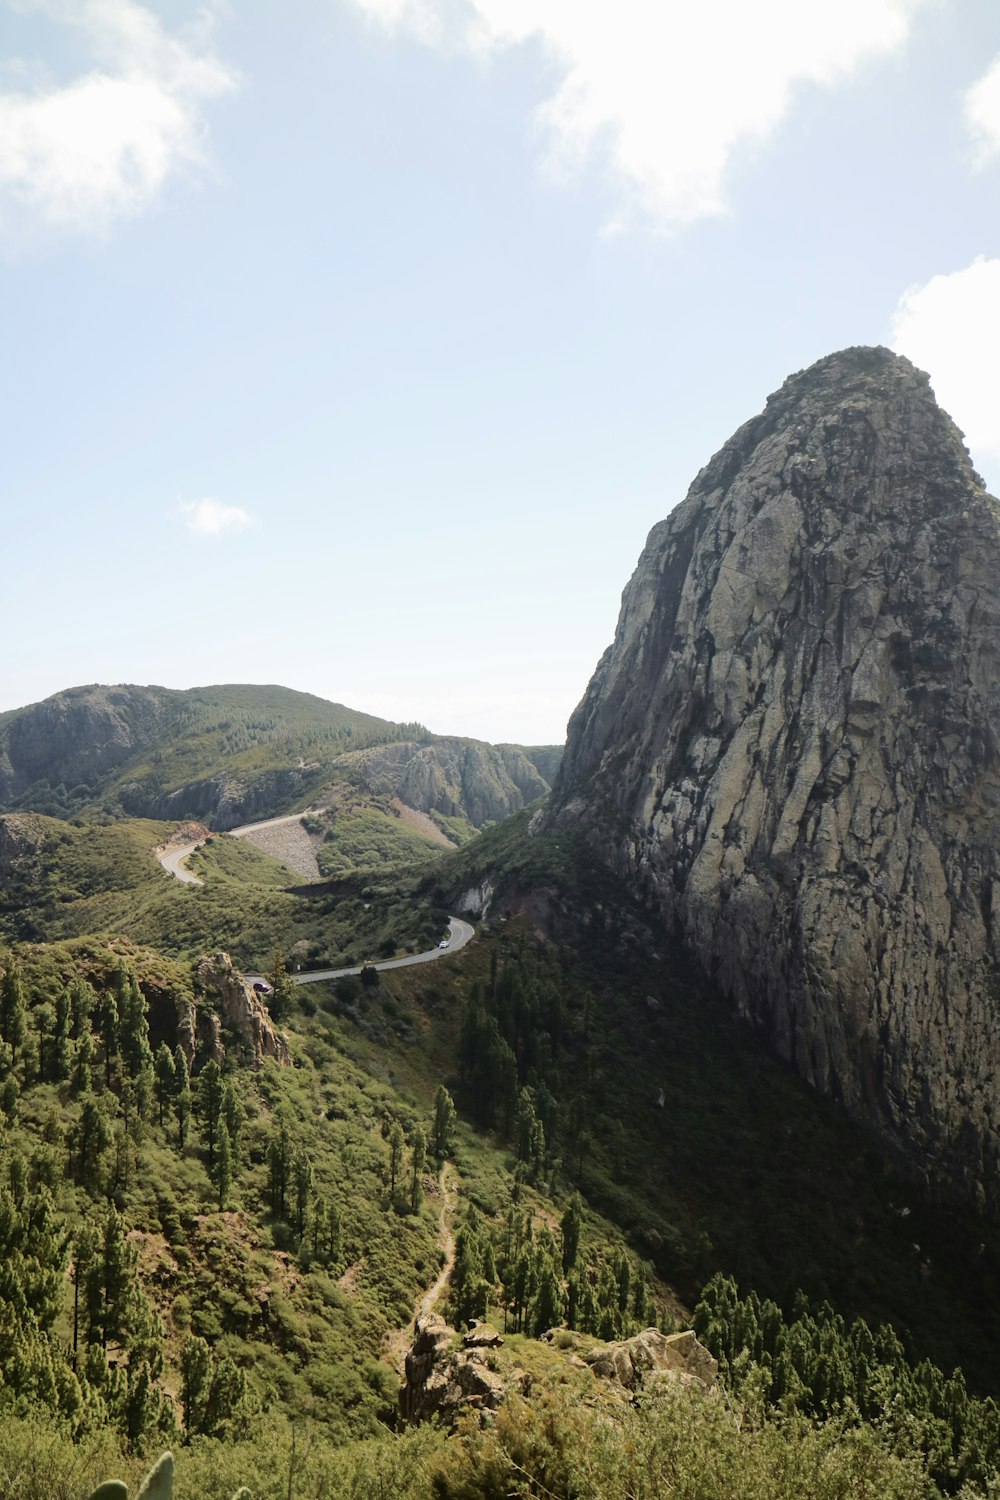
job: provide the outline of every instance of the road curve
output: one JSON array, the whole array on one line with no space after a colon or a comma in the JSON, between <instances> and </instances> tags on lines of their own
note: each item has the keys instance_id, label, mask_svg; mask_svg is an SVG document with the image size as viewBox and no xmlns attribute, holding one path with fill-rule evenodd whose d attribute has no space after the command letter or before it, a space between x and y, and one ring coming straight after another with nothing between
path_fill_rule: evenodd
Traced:
<instances>
[{"instance_id":1,"label":"road curve","mask_svg":"<svg viewBox=\"0 0 1000 1500\"><path fill-rule=\"evenodd\" d=\"M438 960L464 947L474 935L474 927L458 917L448 917L449 937L446 944L424 952L365 965L315 971L290 976L296 984L306 984L331 980L346 976L359 975L364 967L373 967L377 970L387 970ZM202 885L203 881L197 876L183 868L183 863L204 840L185 844L161 847L154 852L165 870L185 884ZM259 829L298 821L307 814L299 813L230 830L230 836L237 837ZM261 975L249 973L244 976L250 983L263 980ZM324 809L309 809L310 812L319 813Z\"/></svg>"},{"instance_id":2,"label":"road curve","mask_svg":"<svg viewBox=\"0 0 1000 1500\"><path fill-rule=\"evenodd\" d=\"M465 946L474 935L474 927L458 917L448 917L450 936L446 947L437 946L430 950L398 958L363 965L293 974L289 976L297 985L328 981L347 976L359 975L363 968L371 967L379 971L394 969L441 959ZM249 973L245 976L250 983L262 980L264 976Z\"/></svg>"},{"instance_id":3,"label":"road curve","mask_svg":"<svg viewBox=\"0 0 1000 1500\"><path fill-rule=\"evenodd\" d=\"M155 850L157 859L165 870L184 884L203 885L202 879L184 868L183 863L200 845L203 840L185 844L165 847Z\"/></svg>"},{"instance_id":4,"label":"road curve","mask_svg":"<svg viewBox=\"0 0 1000 1500\"><path fill-rule=\"evenodd\" d=\"M184 862L205 840L200 840L178 845L163 845L154 850L157 860L166 871L185 884L203 885L202 879L184 868ZM305 815L323 813L325 808L310 808L302 812L241 826L229 831L229 836L237 838L268 828L300 822Z\"/></svg>"}]
</instances>

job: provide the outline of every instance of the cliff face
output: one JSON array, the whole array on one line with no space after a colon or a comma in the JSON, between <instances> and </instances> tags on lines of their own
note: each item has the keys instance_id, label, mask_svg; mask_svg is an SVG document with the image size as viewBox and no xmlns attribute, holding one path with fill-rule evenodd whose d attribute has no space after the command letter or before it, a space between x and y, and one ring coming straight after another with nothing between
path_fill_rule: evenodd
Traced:
<instances>
[{"instance_id":1,"label":"cliff face","mask_svg":"<svg viewBox=\"0 0 1000 1500\"><path fill-rule=\"evenodd\" d=\"M488 821L499 821L548 792L549 787L525 752L517 746L493 746L479 741L441 737L428 744L400 742L351 753L340 758L340 764L373 793L397 796L411 808L427 813L436 810L448 816L461 816L478 828Z\"/></svg>"},{"instance_id":2,"label":"cliff face","mask_svg":"<svg viewBox=\"0 0 1000 1500\"><path fill-rule=\"evenodd\" d=\"M848 349L789 379L760 415L741 428L698 476L683 504L653 530L623 600L617 632L574 716L547 826L578 824L613 867L636 878L709 975L803 1076L876 1127L920 1170L960 1177L998 1208L996 1072L1000 1061L1000 628L1000 511L972 470L957 428L936 405L926 377L886 349Z\"/></svg>"}]
</instances>

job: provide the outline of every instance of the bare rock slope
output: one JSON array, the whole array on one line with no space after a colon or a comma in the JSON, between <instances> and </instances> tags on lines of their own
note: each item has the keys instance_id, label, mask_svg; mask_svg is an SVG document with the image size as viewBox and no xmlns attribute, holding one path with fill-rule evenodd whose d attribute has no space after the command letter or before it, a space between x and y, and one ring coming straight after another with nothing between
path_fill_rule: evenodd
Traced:
<instances>
[{"instance_id":1,"label":"bare rock slope","mask_svg":"<svg viewBox=\"0 0 1000 1500\"><path fill-rule=\"evenodd\" d=\"M997 1070L1000 1065L1000 518L972 467L957 428L936 403L925 375L885 349L854 348L794 375L700 472L683 504L653 530L623 599L616 635L575 712L546 827L578 825L612 867L638 881L671 929L682 935L705 971L804 1077L880 1130L920 1172L957 1177L999 1207Z\"/></svg>"}]
</instances>

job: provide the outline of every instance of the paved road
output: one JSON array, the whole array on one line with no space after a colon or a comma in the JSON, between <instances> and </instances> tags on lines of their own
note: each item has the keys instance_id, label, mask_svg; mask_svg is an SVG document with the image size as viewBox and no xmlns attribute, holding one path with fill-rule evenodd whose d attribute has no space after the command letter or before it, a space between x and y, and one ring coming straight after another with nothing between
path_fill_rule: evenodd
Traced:
<instances>
[{"instance_id":1,"label":"paved road","mask_svg":"<svg viewBox=\"0 0 1000 1500\"><path fill-rule=\"evenodd\" d=\"M163 868L183 883L201 885L204 881L184 868L184 862L199 847L203 840L180 845L167 846L156 851L156 856ZM238 838L255 832L273 827L298 823L308 814L321 814L325 808L310 808L304 812L272 819L239 827L229 831L230 836Z\"/></svg>"},{"instance_id":2,"label":"paved road","mask_svg":"<svg viewBox=\"0 0 1000 1500\"><path fill-rule=\"evenodd\" d=\"M421 953L375 963L373 967L378 970L385 970L434 961L460 949L468 943L474 934L474 929L470 924L456 917L449 917L450 936L446 944ZM185 884L204 884L200 878L183 868L183 863L203 840L157 850L157 857L163 868ZM316 971L291 976L296 984L320 982L360 973L364 964L345 968ZM297 822L306 814L300 813L240 827L230 831L231 836L237 837L264 828ZM246 974L246 978L252 983L264 979L259 974ZM324 809L309 809L316 814Z\"/></svg>"},{"instance_id":3,"label":"paved road","mask_svg":"<svg viewBox=\"0 0 1000 1500\"><path fill-rule=\"evenodd\" d=\"M450 937L446 947L439 946L421 953L388 960L379 961L372 964L294 974L289 975L296 984L306 984L331 980L346 976L359 975L364 967L372 967L378 970L389 970L437 960L464 947L474 935L474 928L468 923L456 917L449 917ZM262 980L264 976L249 973L245 976L250 983Z\"/></svg>"},{"instance_id":4,"label":"paved road","mask_svg":"<svg viewBox=\"0 0 1000 1500\"><path fill-rule=\"evenodd\" d=\"M182 845L172 846L156 851L156 856L163 868L183 883L200 885L204 883L201 878L183 868L183 862L200 846L201 840Z\"/></svg>"},{"instance_id":5,"label":"paved road","mask_svg":"<svg viewBox=\"0 0 1000 1500\"><path fill-rule=\"evenodd\" d=\"M231 837L240 838L253 833L275 827L300 823L303 817L310 816L318 816L327 810L322 807L311 807L299 813L274 818L238 827L228 831Z\"/></svg>"}]
</instances>

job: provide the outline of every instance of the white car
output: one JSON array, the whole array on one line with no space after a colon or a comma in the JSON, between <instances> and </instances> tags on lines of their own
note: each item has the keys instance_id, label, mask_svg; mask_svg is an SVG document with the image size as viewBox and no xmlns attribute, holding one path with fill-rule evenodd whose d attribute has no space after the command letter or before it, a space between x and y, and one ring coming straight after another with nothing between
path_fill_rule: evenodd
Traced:
<instances>
[{"instance_id":1,"label":"white car","mask_svg":"<svg viewBox=\"0 0 1000 1500\"><path fill-rule=\"evenodd\" d=\"M450 943L450 938L441 939L437 945L439 949L447 949Z\"/></svg>"}]
</instances>

